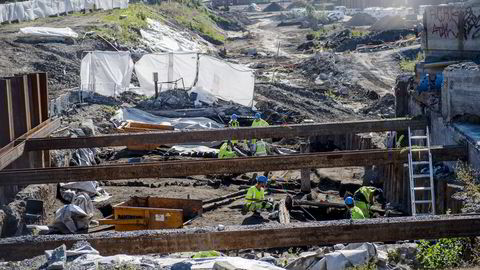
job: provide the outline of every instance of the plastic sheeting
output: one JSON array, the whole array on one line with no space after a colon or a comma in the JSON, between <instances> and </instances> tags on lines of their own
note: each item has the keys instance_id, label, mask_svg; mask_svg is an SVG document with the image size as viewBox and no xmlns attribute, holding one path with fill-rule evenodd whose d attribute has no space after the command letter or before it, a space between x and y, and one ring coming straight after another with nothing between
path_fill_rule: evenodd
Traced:
<instances>
[{"instance_id":1,"label":"plastic sheeting","mask_svg":"<svg viewBox=\"0 0 480 270\"><path fill-rule=\"evenodd\" d=\"M95 7L98 9L108 10L116 8L122 8L120 9L128 8L128 0L31 0L33 1L28 1L4 4L0 5L0 23L8 21L13 21L17 20L22 21L34 20L38 18L43 18L55 15L59 15L68 12L78 12L87 9L92 9Z\"/></svg>"},{"instance_id":2,"label":"plastic sheeting","mask_svg":"<svg viewBox=\"0 0 480 270\"><path fill-rule=\"evenodd\" d=\"M201 55L199 62L199 70L198 81L196 85L204 88L218 98L228 101L232 101L245 106L252 106L254 87L254 75L252 70L242 65L229 63L206 55Z\"/></svg>"},{"instance_id":3,"label":"plastic sheeting","mask_svg":"<svg viewBox=\"0 0 480 270\"><path fill-rule=\"evenodd\" d=\"M96 51L94 52L90 52L82 59L81 68L81 90L86 91L92 91L105 96L114 96L124 91L128 90L133 71L134 65L129 52L116 52Z\"/></svg>"},{"instance_id":4,"label":"plastic sheeting","mask_svg":"<svg viewBox=\"0 0 480 270\"><path fill-rule=\"evenodd\" d=\"M148 267L156 269L201 269L205 270L210 269L224 269L222 268L214 268L214 265L220 263L225 263L233 267L230 269L261 270L280 270L284 269L262 261L245 259L238 257L221 257L197 259L175 258L169 258L167 257L161 258L149 256L141 256L119 255L109 256L89 255L84 255L74 260L73 263L86 267L92 265L112 265L125 264L143 267Z\"/></svg>"},{"instance_id":5,"label":"plastic sheeting","mask_svg":"<svg viewBox=\"0 0 480 270\"><path fill-rule=\"evenodd\" d=\"M113 122L120 123L127 120L133 121L154 124L159 124L163 122L170 122L175 129L184 129L188 130L195 129L209 129L222 128L225 126L218 123L208 118L202 117L180 118L170 118L157 116L138 109L132 108L122 108L116 112L116 113L111 119Z\"/></svg>"},{"instance_id":6,"label":"plastic sheeting","mask_svg":"<svg viewBox=\"0 0 480 270\"><path fill-rule=\"evenodd\" d=\"M64 28L39 27L26 27L20 29L20 33L30 35L37 36L58 37L66 37L77 38L78 34L68 27Z\"/></svg>"},{"instance_id":7,"label":"plastic sheeting","mask_svg":"<svg viewBox=\"0 0 480 270\"><path fill-rule=\"evenodd\" d=\"M164 90L173 88L173 84L163 82L171 82L183 78L185 88L190 88L195 86L203 91L223 100L232 101L245 106L252 106L254 87L254 75L252 70L242 65L229 63L209 56L203 55L198 55L194 53L168 53L164 54L148 54L143 56L135 65L135 70L141 86L140 93L150 96L154 94L153 72L158 72L159 78L159 89ZM177 84L178 89L183 86L180 81Z\"/></svg>"},{"instance_id":8,"label":"plastic sheeting","mask_svg":"<svg viewBox=\"0 0 480 270\"><path fill-rule=\"evenodd\" d=\"M56 211L55 216L55 227L64 233L74 233L79 230L83 229L87 229L90 221L89 216L82 208L78 206L73 204L69 204L64 206Z\"/></svg>"},{"instance_id":9,"label":"plastic sheeting","mask_svg":"<svg viewBox=\"0 0 480 270\"><path fill-rule=\"evenodd\" d=\"M186 88L191 88L193 85L195 80L197 67L197 53L167 53L165 54L148 54L143 56L135 65L135 71L141 86L142 94L150 96L154 95L155 89L153 78L153 73L156 72L158 73L159 90L168 90L173 88L175 84L165 83L176 81L183 78L183 83L178 81L177 85L180 89L184 84Z\"/></svg>"}]
</instances>

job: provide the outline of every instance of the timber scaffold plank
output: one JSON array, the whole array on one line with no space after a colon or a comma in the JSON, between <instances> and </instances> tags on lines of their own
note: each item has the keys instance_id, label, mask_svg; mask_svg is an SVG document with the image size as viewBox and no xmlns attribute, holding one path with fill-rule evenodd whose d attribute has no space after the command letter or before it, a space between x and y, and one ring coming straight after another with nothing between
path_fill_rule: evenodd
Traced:
<instances>
[{"instance_id":1,"label":"timber scaffold plank","mask_svg":"<svg viewBox=\"0 0 480 270\"><path fill-rule=\"evenodd\" d=\"M60 137L29 140L26 145L26 151L45 150L86 148L114 146L129 146L155 144L157 145L168 144L189 143L213 141L221 141L226 139L277 138L284 138L326 135L334 135L371 132L396 131L405 130L409 127L413 129L423 129L427 124L427 120L414 120L407 118L395 118L397 119L379 120L372 120L345 122L306 124L283 125L264 127L257 127L253 128L249 127L231 128L204 130L182 131L173 131L127 134L104 135L92 137L64 138Z\"/></svg>"},{"instance_id":2,"label":"timber scaffold plank","mask_svg":"<svg viewBox=\"0 0 480 270\"><path fill-rule=\"evenodd\" d=\"M243 158L184 161L167 161L150 163L106 165L102 166L87 166L52 168L10 170L0 171L0 185L25 184L56 183L74 181L109 180L135 179L156 177L160 178L215 174L236 173L303 169L308 168L321 168L365 166L401 163L406 163L408 151L403 151L399 149L393 149L385 150L380 149L376 150L342 151L280 156L254 157ZM437 146L432 148L432 154L435 161L454 161L466 158L466 151L464 147L458 146Z\"/></svg>"},{"instance_id":3,"label":"timber scaffold plank","mask_svg":"<svg viewBox=\"0 0 480 270\"><path fill-rule=\"evenodd\" d=\"M104 256L119 254L129 254L133 255L211 250L259 249L302 246L329 245L339 243L377 242L424 239L435 239L449 237L471 237L480 235L480 215L461 216L450 215L442 216L409 217L357 220L345 220L282 224L267 224L243 226L226 226L225 230L219 231L214 227L166 230L139 231L126 233L118 232L105 232L92 234L70 235L26 236L11 238L0 239L0 259L9 260L20 260L43 254L45 250L51 250L65 243L69 248L77 241L87 241Z\"/></svg>"}]
</instances>

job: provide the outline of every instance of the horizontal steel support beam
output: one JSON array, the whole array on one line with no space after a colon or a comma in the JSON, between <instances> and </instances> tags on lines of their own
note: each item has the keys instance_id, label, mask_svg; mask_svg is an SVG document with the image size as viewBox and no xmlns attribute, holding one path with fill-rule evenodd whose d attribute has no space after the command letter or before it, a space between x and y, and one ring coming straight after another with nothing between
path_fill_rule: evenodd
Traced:
<instances>
[{"instance_id":1,"label":"horizontal steel support beam","mask_svg":"<svg viewBox=\"0 0 480 270\"><path fill-rule=\"evenodd\" d=\"M56 119L51 122L50 118L29 131L14 141L4 147L0 149L0 171L19 158L24 154L25 146L25 140L32 138L42 138L47 136L60 127L60 119Z\"/></svg>"},{"instance_id":2,"label":"horizontal steel support beam","mask_svg":"<svg viewBox=\"0 0 480 270\"><path fill-rule=\"evenodd\" d=\"M346 122L325 123L315 124L302 124L260 127L253 128L249 127L231 128L204 130L180 131L142 133L126 134L104 135L93 137L63 138L62 137L27 140L26 151L44 150L86 148L116 146L128 146L152 144L164 145L166 144L193 143L224 140L228 139L275 138L303 137L321 135L336 135L357 133L405 130L409 127L413 129L424 129L427 125L427 120L413 120L406 118L396 118L398 119L380 120L373 120Z\"/></svg>"},{"instance_id":3,"label":"horizontal steel support beam","mask_svg":"<svg viewBox=\"0 0 480 270\"><path fill-rule=\"evenodd\" d=\"M408 151L397 149L383 150L376 150L342 151L294 155L280 156L255 157L228 159L193 160L187 161L168 161L151 163L121 164L97 166L87 166L52 168L9 170L0 172L0 185L26 184L57 183L75 181L108 180L151 178L183 177L196 175L241 173L263 171L274 171L300 169L341 167L366 166L399 163L406 163ZM432 148L432 155L435 161L453 161L466 158L466 148L458 146L437 146Z\"/></svg>"},{"instance_id":4,"label":"horizontal steel support beam","mask_svg":"<svg viewBox=\"0 0 480 270\"><path fill-rule=\"evenodd\" d=\"M70 248L77 241L87 241L104 256L119 254L129 254L133 255L215 250L259 249L289 247L330 245L340 243L379 242L425 239L434 239L452 237L468 237L480 235L480 215L464 216L449 216L409 217L357 220L358 221L345 220L318 222L281 224L268 224L244 226L226 226L225 230L219 231L214 227L168 230L137 231L129 232L104 232L92 234L70 235L23 236L19 237L0 239L0 259L9 260L21 260L43 254L45 250L53 249L63 244Z\"/></svg>"}]
</instances>

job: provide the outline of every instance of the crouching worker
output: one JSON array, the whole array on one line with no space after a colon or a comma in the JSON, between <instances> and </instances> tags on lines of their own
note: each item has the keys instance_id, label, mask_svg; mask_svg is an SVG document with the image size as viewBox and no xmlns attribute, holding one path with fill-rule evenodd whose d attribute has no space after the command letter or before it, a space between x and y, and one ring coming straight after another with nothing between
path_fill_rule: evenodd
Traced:
<instances>
[{"instance_id":1,"label":"crouching worker","mask_svg":"<svg viewBox=\"0 0 480 270\"><path fill-rule=\"evenodd\" d=\"M369 186L363 186L357 190L354 194L355 205L363 212L365 218L369 218L373 217L373 212L372 214L371 208L375 202L375 200L384 205L383 190L381 189Z\"/></svg>"},{"instance_id":2,"label":"crouching worker","mask_svg":"<svg viewBox=\"0 0 480 270\"><path fill-rule=\"evenodd\" d=\"M365 219L365 217L362 211L359 207L355 206L355 202L353 198L352 197L349 197L345 198L345 205L347 206L348 210L348 218L355 220L360 219Z\"/></svg>"},{"instance_id":3,"label":"crouching worker","mask_svg":"<svg viewBox=\"0 0 480 270\"><path fill-rule=\"evenodd\" d=\"M228 142L223 143L220 148L219 151L218 158L221 159L229 158L233 158L237 157L237 153L234 151L232 142L230 141L226 141Z\"/></svg>"},{"instance_id":4,"label":"crouching worker","mask_svg":"<svg viewBox=\"0 0 480 270\"><path fill-rule=\"evenodd\" d=\"M260 215L259 211L264 210L273 210L273 200L270 198L269 200L265 200L265 189L268 179L267 177L262 175L257 177L257 183L253 186L249 188L245 199L245 203L242 210L242 214L245 215L249 212L253 212L254 215Z\"/></svg>"}]
</instances>

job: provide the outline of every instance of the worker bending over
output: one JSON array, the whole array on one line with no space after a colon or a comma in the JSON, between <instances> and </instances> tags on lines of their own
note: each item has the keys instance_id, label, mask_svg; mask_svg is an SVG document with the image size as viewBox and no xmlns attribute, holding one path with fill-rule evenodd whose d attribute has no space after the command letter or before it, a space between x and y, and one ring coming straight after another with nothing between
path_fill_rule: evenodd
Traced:
<instances>
[{"instance_id":1,"label":"worker bending over","mask_svg":"<svg viewBox=\"0 0 480 270\"><path fill-rule=\"evenodd\" d=\"M236 114L232 114L231 119L228 124L229 127L234 128L238 128L240 125L237 119L238 118ZM234 145L238 143L238 141L233 139L232 142L233 146Z\"/></svg>"},{"instance_id":2,"label":"worker bending over","mask_svg":"<svg viewBox=\"0 0 480 270\"><path fill-rule=\"evenodd\" d=\"M249 188L245 199L245 203L242 212L243 216L249 212L253 212L255 216L256 215L260 215L259 211L265 209L272 209L273 205L273 199L265 200L265 189L268 179L267 177L262 175L257 177L257 181L255 185Z\"/></svg>"},{"instance_id":3,"label":"worker bending over","mask_svg":"<svg viewBox=\"0 0 480 270\"><path fill-rule=\"evenodd\" d=\"M355 206L355 202L353 198L349 196L350 197L345 198L345 206L346 204L348 211L349 209L349 218L354 220L361 219L365 219L365 217L362 211L359 207Z\"/></svg>"},{"instance_id":4,"label":"worker bending over","mask_svg":"<svg viewBox=\"0 0 480 270\"><path fill-rule=\"evenodd\" d=\"M230 141L226 141L221 145L218 156L219 159L232 158L233 158L237 157L237 153L234 151L232 142Z\"/></svg>"},{"instance_id":5,"label":"worker bending over","mask_svg":"<svg viewBox=\"0 0 480 270\"><path fill-rule=\"evenodd\" d=\"M253 138L251 142L250 148L252 153L256 156L265 156L267 155L266 144L263 140L259 140L257 144L257 139ZM264 127L269 126L268 122L264 120L261 118L261 114L257 112L255 115L255 119L252 123L252 127Z\"/></svg>"},{"instance_id":6,"label":"worker bending over","mask_svg":"<svg viewBox=\"0 0 480 270\"><path fill-rule=\"evenodd\" d=\"M373 217L371 210L371 208L373 205L376 198L380 203L384 203L383 194L383 190L381 189L369 186L364 186L360 188L354 193L354 195L355 205L359 208L360 208L363 213L365 218L368 218Z\"/></svg>"}]
</instances>

